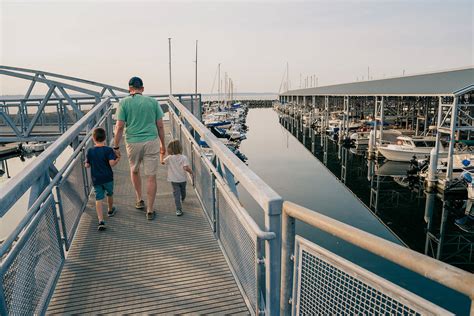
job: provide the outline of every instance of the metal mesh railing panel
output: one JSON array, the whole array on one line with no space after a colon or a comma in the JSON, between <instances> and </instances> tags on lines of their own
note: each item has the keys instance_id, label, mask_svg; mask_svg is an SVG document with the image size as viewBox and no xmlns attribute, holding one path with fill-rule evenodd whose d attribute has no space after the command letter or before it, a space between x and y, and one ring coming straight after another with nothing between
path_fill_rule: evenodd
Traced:
<instances>
[{"instance_id":1,"label":"metal mesh railing panel","mask_svg":"<svg viewBox=\"0 0 474 316\"><path fill-rule=\"evenodd\" d=\"M192 153L191 142L187 137L184 132L182 133L181 142L183 150L183 155L184 155L188 158L190 163L191 163Z\"/></svg>"},{"instance_id":2,"label":"metal mesh railing panel","mask_svg":"<svg viewBox=\"0 0 474 316\"><path fill-rule=\"evenodd\" d=\"M35 315L42 314L49 297L52 292L55 281L63 262L62 248L58 239L58 229L56 217L56 210L53 198L50 196L36 216L40 216L39 221L32 224L33 226L27 229L26 233L28 235L27 239L9 266L5 267L2 282L6 305L6 309L10 315Z\"/></svg>"},{"instance_id":3,"label":"metal mesh railing panel","mask_svg":"<svg viewBox=\"0 0 474 316\"><path fill-rule=\"evenodd\" d=\"M85 170L86 182L88 192L90 192L92 187L92 179L91 175L90 168L86 168ZM85 159L87 151L89 148L93 147L93 143L91 137L86 143L83 150L84 159Z\"/></svg>"},{"instance_id":4,"label":"metal mesh railing panel","mask_svg":"<svg viewBox=\"0 0 474 316\"><path fill-rule=\"evenodd\" d=\"M199 119L200 122L202 120L202 116L200 103L200 99L198 98L194 98L193 101L193 111L194 115Z\"/></svg>"},{"instance_id":5,"label":"metal mesh railing panel","mask_svg":"<svg viewBox=\"0 0 474 316\"><path fill-rule=\"evenodd\" d=\"M67 243L67 247L69 247L73 237L75 229L80 218L85 205L87 202L88 198L86 194L84 178L85 172L83 169L83 162L80 154L71 164L71 170L58 186L59 195L61 199L62 211L61 215L64 223L64 229L63 233Z\"/></svg>"},{"instance_id":6,"label":"metal mesh railing panel","mask_svg":"<svg viewBox=\"0 0 474 316\"><path fill-rule=\"evenodd\" d=\"M172 138L177 138L177 134L176 125L177 127L176 121L176 117L175 115L171 113L171 110L169 115L170 119L170 124L171 134Z\"/></svg>"},{"instance_id":7,"label":"metal mesh railing panel","mask_svg":"<svg viewBox=\"0 0 474 316\"><path fill-rule=\"evenodd\" d=\"M194 114L193 109L194 111L192 104L191 99L181 99L180 101L182 105L184 105L186 109L187 109L193 114Z\"/></svg>"},{"instance_id":8,"label":"metal mesh railing panel","mask_svg":"<svg viewBox=\"0 0 474 316\"><path fill-rule=\"evenodd\" d=\"M227 256L244 291L254 310L257 311L257 285L256 266L257 262L256 251L257 240L256 236L251 236L243 226L233 210L232 203L229 203L219 187L216 194L218 203L219 238Z\"/></svg>"},{"instance_id":9,"label":"metal mesh railing panel","mask_svg":"<svg viewBox=\"0 0 474 316\"><path fill-rule=\"evenodd\" d=\"M194 184L198 194L204 206L204 209L208 217L212 221L210 222L214 221L213 193L212 176L211 172L206 165L198 152L196 150L193 152L194 166Z\"/></svg>"},{"instance_id":10,"label":"metal mesh railing panel","mask_svg":"<svg viewBox=\"0 0 474 316\"><path fill-rule=\"evenodd\" d=\"M393 289L394 285L375 275L370 278L378 278L380 281L374 281L364 275L371 273L358 267L353 269L351 267L352 263L344 263L345 259L328 259L324 253L307 247L302 247L298 257L299 275L295 279L296 311L298 315L344 314L359 315L376 314L395 315L420 315L425 313L419 311L419 304L410 304L408 296L404 298L401 293L402 291L411 295L416 296L402 289L400 293L395 293Z\"/></svg>"}]
</instances>

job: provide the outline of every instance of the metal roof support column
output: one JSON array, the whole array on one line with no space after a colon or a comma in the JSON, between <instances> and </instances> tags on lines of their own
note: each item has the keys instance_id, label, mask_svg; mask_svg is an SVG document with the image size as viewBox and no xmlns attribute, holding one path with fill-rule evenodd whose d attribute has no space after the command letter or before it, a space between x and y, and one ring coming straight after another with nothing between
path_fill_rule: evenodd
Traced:
<instances>
[{"instance_id":1,"label":"metal roof support column","mask_svg":"<svg viewBox=\"0 0 474 316\"><path fill-rule=\"evenodd\" d=\"M348 137L349 129L349 96L345 95L347 96L344 96L343 110L343 130L340 139L343 139L344 137Z\"/></svg>"},{"instance_id":2,"label":"metal roof support column","mask_svg":"<svg viewBox=\"0 0 474 316\"><path fill-rule=\"evenodd\" d=\"M328 96L325 96L324 99L324 110L321 117L320 130L320 138L321 146L323 146L324 145L325 133L327 126L328 117L328 113L329 105Z\"/></svg>"},{"instance_id":3,"label":"metal roof support column","mask_svg":"<svg viewBox=\"0 0 474 316\"><path fill-rule=\"evenodd\" d=\"M325 96L325 115L324 126L322 126L326 129L328 127L329 117L329 97L327 96Z\"/></svg>"},{"instance_id":4,"label":"metal roof support column","mask_svg":"<svg viewBox=\"0 0 474 316\"><path fill-rule=\"evenodd\" d=\"M382 145L383 141L383 134L384 116L384 96L380 97L379 105L379 109L380 113L379 112L380 128L380 138L379 145Z\"/></svg>"},{"instance_id":5,"label":"metal roof support column","mask_svg":"<svg viewBox=\"0 0 474 316\"><path fill-rule=\"evenodd\" d=\"M442 97L438 97L438 107L436 133L436 139L435 148L431 150L430 159L430 163L428 173L428 188L431 189L435 187L437 179L437 172L438 158L440 146L440 141L441 133L440 129L442 125L443 107L442 101Z\"/></svg>"},{"instance_id":6,"label":"metal roof support column","mask_svg":"<svg viewBox=\"0 0 474 316\"><path fill-rule=\"evenodd\" d=\"M424 111L424 120L423 135L425 135L426 136L428 132L428 125L429 111L432 101L431 103L431 98L425 98L424 106L425 104Z\"/></svg>"},{"instance_id":7,"label":"metal roof support column","mask_svg":"<svg viewBox=\"0 0 474 316\"><path fill-rule=\"evenodd\" d=\"M447 175L446 177L448 181L452 181L453 161L453 156L456 131L457 131L458 111L458 97L454 95L454 99L452 104L450 105L451 109L450 132L450 139L448 153Z\"/></svg>"}]
</instances>

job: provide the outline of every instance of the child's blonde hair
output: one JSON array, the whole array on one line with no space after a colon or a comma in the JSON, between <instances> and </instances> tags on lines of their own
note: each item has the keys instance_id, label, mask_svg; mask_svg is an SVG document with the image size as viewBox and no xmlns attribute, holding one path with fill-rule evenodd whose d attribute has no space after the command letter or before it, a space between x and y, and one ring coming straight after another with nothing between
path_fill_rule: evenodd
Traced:
<instances>
[{"instance_id":1,"label":"child's blonde hair","mask_svg":"<svg viewBox=\"0 0 474 316\"><path fill-rule=\"evenodd\" d=\"M173 155L182 154L182 146L179 140L175 139L175 140L170 141L167 147L167 150L169 155Z\"/></svg>"}]
</instances>

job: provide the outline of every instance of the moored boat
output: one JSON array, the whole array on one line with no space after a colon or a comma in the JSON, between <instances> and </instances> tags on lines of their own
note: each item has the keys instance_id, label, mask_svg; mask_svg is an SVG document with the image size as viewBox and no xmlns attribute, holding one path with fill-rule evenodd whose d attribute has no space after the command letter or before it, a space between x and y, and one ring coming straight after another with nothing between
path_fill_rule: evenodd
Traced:
<instances>
[{"instance_id":1,"label":"moored boat","mask_svg":"<svg viewBox=\"0 0 474 316\"><path fill-rule=\"evenodd\" d=\"M427 157L429 157L431 150L435 147L436 139L435 137L420 137L398 136L396 144L390 144L383 146L379 146L378 150L386 159L394 161L400 161L409 162L414 156L417 159L421 159ZM447 153L444 148L441 141L439 152L439 157L446 157Z\"/></svg>"}]
</instances>

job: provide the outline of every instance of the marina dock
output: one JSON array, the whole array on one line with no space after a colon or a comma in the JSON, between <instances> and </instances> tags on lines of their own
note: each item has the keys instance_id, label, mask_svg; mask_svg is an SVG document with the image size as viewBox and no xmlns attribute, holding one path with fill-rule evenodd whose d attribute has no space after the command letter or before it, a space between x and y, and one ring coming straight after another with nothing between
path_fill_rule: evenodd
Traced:
<instances>
[{"instance_id":1,"label":"marina dock","mask_svg":"<svg viewBox=\"0 0 474 316\"><path fill-rule=\"evenodd\" d=\"M6 144L0 145L0 157L5 156L11 155L17 153L18 153L19 149L18 145L20 144L18 143L8 143Z\"/></svg>"},{"instance_id":2,"label":"marina dock","mask_svg":"<svg viewBox=\"0 0 474 316\"><path fill-rule=\"evenodd\" d=\"M345 184L348 172L347 162L349 155L363 156L369 168L365 170L370 188L370 199L365 203L377 215L385 193L393 205L398 205L399 191L383 192L380 187L387 175L382 175L375 169L384 161L394 164L401 163L405 165L402 173L393 174L394 180L405 186L416 186L411 193L418 191L419 200L427 200L424 218L427 235L423 252L434 257L472 270L474 247L473 234L460 229L451 224L458 218L466 215L460 210L468 198L471 187L465 185L461 175L470 168L463 168L456 156L462 156L468 163L474 164L474 148L469 146L474 138L474 67L447 71L378 80L365 81L288 91L280 95L280 103L275 108L280 116L280 123L314 154L324 151L323 163L327 165L328 141L337 147L334 158L341 168L335 174ZM382 153L389 147L405 154L407 158L393 154L387 158ZM434 213L432 198L437 195L443 207ZM413 155L423 147L431 147L423 154ZM412 141L423 141L418 148ZM409 142L413 146L401 147Z\"/></svg>"},{"instance_id":3,"label":"marina dock","mask_svg":"<svg viewBox=\"0 0 474 316\"><path fill-rule=\"evenodd\" d=\"M158 174L158 190L156 202L157 215L154 221L146 221L144 210L137 210L134 206L135 196L129 173L129 167L124 150L121 161L114 169L116 187L114 202L118 210L114 217L106 218L106 231L98 233L94 199L90 199L78 226L76 234L47 312L49 314L107 314L111 313L214 314L249 314L248 309L224 257L204 215L192 184L188 184L188 194L184 205L184 216L176 217L171 185L166 180L166 166L160 166ZM166 127L167 143L169 139L169 125L167 121Z\"/></svg>"},{"instance_id":4,"label":"marina dock","mask_svg":"<svg viewBox=\"0 0 474 316\"><path fill-rule=\"evenodd\" d=\"M39 120L52 97L54 102L50 109L57 111L59 137L0 190L0 217L15 211L16 203L27 194L28 212L12 228L6 239L0 245L0 315L35 314L144 314L233 314L272 315L329 314L474 314L474 275L405 247L284 199L236 156L201 121L201 94L152 96L168 111L167 137L180 140L194 174L193 181L188 184L188 197L184 203L184 216L177 217L172 206L171 186L163 181L165 169L160 166L155 220L147 222L144 212L133 208L134 198L125 156L116 169L115 199L118 210L116 216L106 219L107 231L97 232L91 193L91 176L84 166L84 156L91 143L93 128L104 127L108 140L112 140L116 105L125 89L87 80L34 70L0 66L0 75L41 83L50 88L38 107L32 119L25 115L29 95L8 101L0 110L11 129L8 138L23 141L41 136L31 134L35 127L44 124ZM386 268L395 267L413 275L413 283L422 281L432 284L438 297L412 290L405 284L397 284L300 235L296 229L296 221L337 238L337 245L349 244L387 262ZM250 215L251 209L240 200L238 187L246 190L264 221L259 225ZM89 111L82 111L64 88L88 95L93 105ZM64 125L64 108L75 113L77 120L72 126ZM454 295L459 303L452 307L444 295ZM56 163L58 156L69 153L60 168ZM16 114L5 109L19 106L21 110Z\"/></svg>"}]
</instances>

